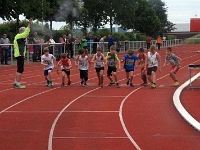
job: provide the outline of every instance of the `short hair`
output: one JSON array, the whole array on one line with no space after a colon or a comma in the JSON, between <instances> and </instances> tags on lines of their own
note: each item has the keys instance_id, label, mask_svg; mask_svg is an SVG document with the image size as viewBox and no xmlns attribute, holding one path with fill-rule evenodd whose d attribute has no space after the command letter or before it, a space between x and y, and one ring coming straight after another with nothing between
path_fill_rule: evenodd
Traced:
<instances>
[{"instance_id":1,"label":"short hair","mask_svg":"<svg viewBox=\"0 0 200 150\"><path fill-rule=\"evenodd\" d=\"M81 49L80 51L79 49L79 55L81 55L85 53L85 49Z\"/></svg>"},{"instance_id":2,"label":"short hair","mask_svg":"<svg viewBox=\"0 0 200 150\"><path fill-rule=\"evenodd\" d=\"M151 45L150 50L155 50L156 48L156 46L155 45Z\"/></svg>"},{"instance_id":3,"label":"short hair","mask_svg":"<svg viewBox=\"0 0 200 150\"><path fill-rule=\"evenodd\" d=\"M167 50L171 52L172 50L172 48L171 47L167 47Z\"/></svg>"},{"instance_id":4,"label":"short hair","mask_svg":"<svg viewBox=\"0 0 200 150\"><path fill-rule=\"evenodd\" d=\"M144 52L144 48L140 47L138 51L140 52Z\"/></svg>"},{"instance_id":5,"label":"short hair","mask_svg":"<svg viewBox=\"0 0 200 150\"><path fill-rule=\"evenodd\" d=\"M49 52L49 47L45 47L43 50L44 54L46 52Z\"/></svg>"},{"instance_id":6,"label":"short hair","mask_svg":"<svg viewBox=\"0 0 200 150\"><path fill-rule=\"evenodd\" d=\"M66 53L62 53L61 56L62 58L66 58L67 56L67 54Z\"/></svg>"},{"instance_id":7,"label":"short hair","mask_svg":"<svg viewBox=\"0 0 200 150\"><path fill-rule=\"evenodd\" d=\"M100 47L99 48L98 46L97 51L102 51Z\"/></svg>"},{"instance_id":8,"label":"short hair","mask_svg":"<svg viewBox=\"0 0 200 150\"><path fill-rule=\"evenodd\" d=\"M25 27L21 27L20 29L19 27L19 33L23 33L24 32L26 28Z\"/></svg>"},{"instance_id":9,"label":"short hair","mask_svg":"<svg viewBox=\"0 0 200 150\"><path fill-rule=\"evenodd\" d=\"M111 50L115 50L116 49L115 46L111 46L110 49Z\"/></svg>"},{"instance_id":10,"label":"short hair","mask_svg":"<svg viewBox=\"0 0 200 150\"><path fill-rule=\"evenodd\" d=\"M128 50L128 52L126 52L130 55L133 55L134 53L134 51L132 50Z\"/></svg>"}]
</instances>

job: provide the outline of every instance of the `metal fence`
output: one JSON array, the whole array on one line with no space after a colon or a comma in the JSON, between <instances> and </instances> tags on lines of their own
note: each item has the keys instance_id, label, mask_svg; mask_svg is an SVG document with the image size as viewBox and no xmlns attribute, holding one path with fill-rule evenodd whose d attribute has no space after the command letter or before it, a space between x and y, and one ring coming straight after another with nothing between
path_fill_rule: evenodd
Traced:
<instances>
[{"instance_id":1,"label":"metal fence","mask_svg":"<svg viewBox=\"0 0 200 150\"><path fill-rule=\"evenodd\" d=\"M41 56L43 53L43 48L48 46L51 47L52 51L52 54L55 56L59 55L59 49L61 45L64 46L64 53L68 52L67 47L68 46L64 45L61 43L49 44L44 43L40 44L27 44L26 62L29 63L32 61L31 55L34 53L30 50L30 46L38 45L40 47L39 50ZM146 48L147 46L146 41L120 41L120 50L119 52L124 52L127 50L138 50L139 46L140 47ZM190 38L188 39L184 39L166 40L166 41L162 43L161 47L165 47L181 45L186 44L196 44L200 43L200 39L198 38ZM96 43L98 48L98 45L101 45L102 52L105 54L107 51L108 53L108 42L88 42L88 54L91 55L94 53L93 50L93 44ZM9 46L9 60L11 64L15 64L15 59L13 54L14 50L13 44L0 44L0 46ZM76 42L73 46L74 56L78 55L79 48L77 43ZM156 41L154 40L150 43L156 45ZM114 43L115 47L117 47L119 48L117 45L117 43Z\"/></svg>"}]
</instances>

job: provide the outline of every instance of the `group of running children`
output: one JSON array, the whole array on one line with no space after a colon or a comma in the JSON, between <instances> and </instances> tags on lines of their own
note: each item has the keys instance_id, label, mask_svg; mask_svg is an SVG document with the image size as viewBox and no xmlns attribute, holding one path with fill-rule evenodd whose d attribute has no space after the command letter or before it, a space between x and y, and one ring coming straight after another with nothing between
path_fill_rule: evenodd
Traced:
<instances>
[{"instance_id":1,"label":"group of running children","mask_svg":"<svg viewBox=\"0 0 200 150\"><path fill-rule=\"evenodd\" d=\"M134 87L133 80L133 73L136 66L141 66L141 77L143 81L142 86L148 86L147 78L149 80L151 89L156 88L156 73L157 69L161 72L161 61L159 53L157 53L155 45L152 45L147 53L145 53L143 48L139 48L137 56L135 55L133 50L129 50L125 55L121 61L115 51L115 47L111 45L109 53L108 51L105 56L100 48L97 49L97 53L92 56L94 57L90 60L84 49L79 51L79 54L75 60L75 65L79 68L80 74L80 78L81 80L80 85L87 87L88 75L88 70L91 63L94 63L94 67L95 67L98 79L98 86L103 87L104 76L104 70L107 65L107 76L110 81L109 86L116 84L116 87L120 87L117 77L117 68L121 70L121 63L124 63L124 67L126 74L126 80L127 78L126 84L130 86L130 87ZM62 81L61 86L65 86L65 77L67 76L68 80L67 85L71 84L70 74L70 70L72 66L71 60L68 58L66 53L61 54L61 58L56 66L56 59L53 55L49 53L48 46L44 50L44 54L41 58L41 64L44 65L44 72L45 80L47 81L46 86L53 86L52 79L52 72L53 68L57 69L57 74L62 73ZM166 54L164 67L168 61L172 67L170 72L170 76L174 82L173 86L177 86L180 84L176 78L176 74L180 67L180 58L172 53L171 47L166 48ZM114 78L113 80L112 75Z\"/></svg>"}]
</instances>

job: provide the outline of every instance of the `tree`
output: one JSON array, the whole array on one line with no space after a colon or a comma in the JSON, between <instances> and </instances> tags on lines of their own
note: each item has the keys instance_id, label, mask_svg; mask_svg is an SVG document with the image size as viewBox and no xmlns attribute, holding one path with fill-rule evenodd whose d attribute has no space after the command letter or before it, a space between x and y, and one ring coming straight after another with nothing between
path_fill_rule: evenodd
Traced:
<instances>
[{"instance_id":1,"label":"tree","mask_svg":"<svg viewBox=\"0 0 200 150\"><path fill-rule=\"evenodd\" d=\"M159 32L163 34L165 32L169 32L174 29L175 29L174 26L176 24L174 24L168 20L167 15L167 8L164 2L160 0L148 0L149 3L154 10L155 10L156 14L158 17L161 23L162 28L161 28Z\"/></svg>"}]
</instances>

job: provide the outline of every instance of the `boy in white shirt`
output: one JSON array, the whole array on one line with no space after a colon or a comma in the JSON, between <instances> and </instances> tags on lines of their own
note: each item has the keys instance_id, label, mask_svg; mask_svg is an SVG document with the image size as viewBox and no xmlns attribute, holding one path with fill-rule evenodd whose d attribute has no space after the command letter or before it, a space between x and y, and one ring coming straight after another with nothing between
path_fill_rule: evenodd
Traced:
<instances>
[{"instance_id":1,"label":"boy in white shirt","mask_svg":"<svg viewBox=\"0 0 200 150\"><path fill-rule=\"evenodd\" d=\"M53 86L52 79L52 71L55 66L55 68L57 67L53 64L56 64L56 58L51 54L49 54L49 49L47 46L45 49L44 47L43 53L44 51L44 55L42 55L41 59L41 63L44 67L44 72L45 80L47 81L46 86L51 86L51 87Z\"/></svg>"}]
</instances>

